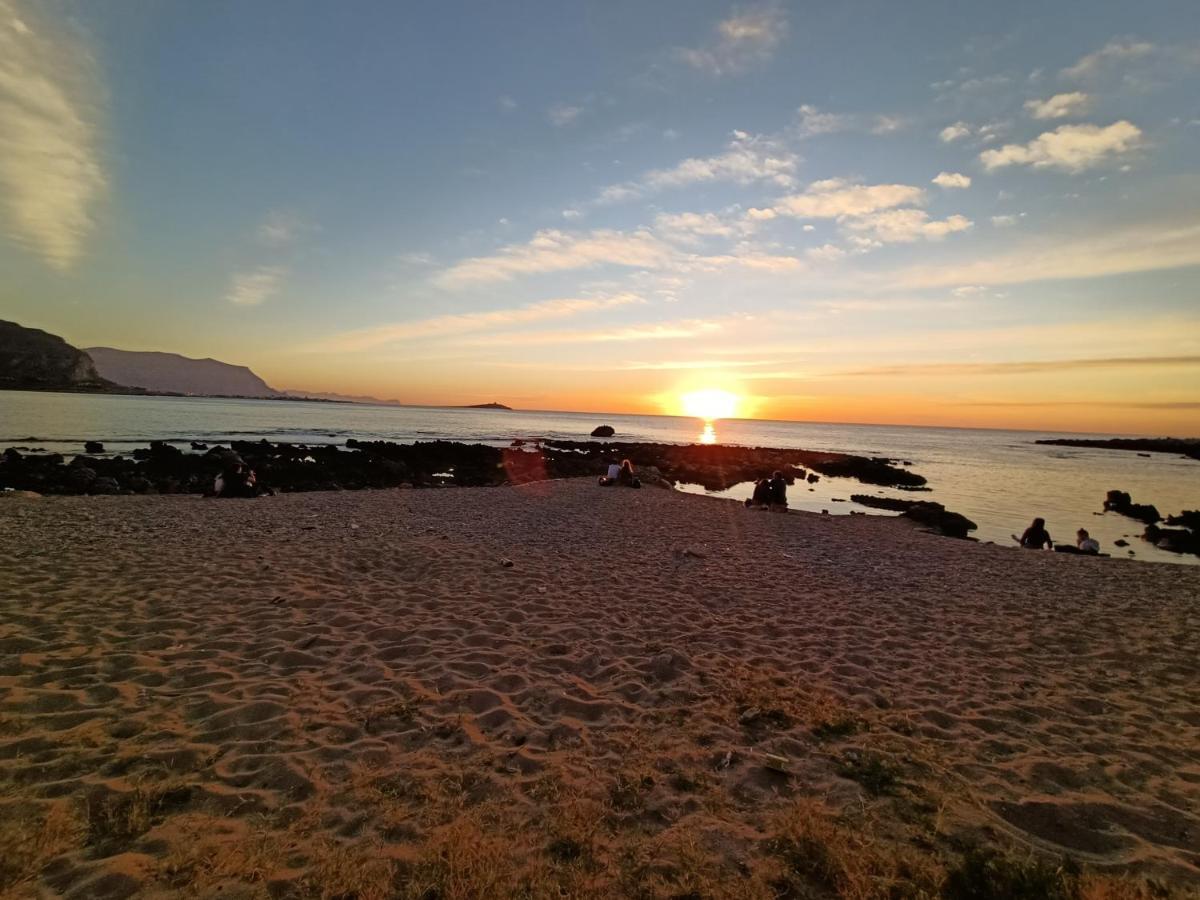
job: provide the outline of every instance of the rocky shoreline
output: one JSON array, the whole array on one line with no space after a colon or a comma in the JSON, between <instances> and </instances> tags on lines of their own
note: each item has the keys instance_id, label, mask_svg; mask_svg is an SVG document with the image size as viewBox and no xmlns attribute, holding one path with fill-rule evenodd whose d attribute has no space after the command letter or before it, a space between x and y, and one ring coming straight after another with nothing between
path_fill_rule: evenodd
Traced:
<instances>
[{"instance_id":1,"label":"rocky shoreline","mask_svg":"<svg viewBox=\"0 0 1200 900\"><path fill-rule=\"evenodd\" d=\"M1125 438L1091 439L1058 438L1036 440L1035 444L1044 445L1114 449L1147 453L1154 452L1179 454L1187 458L1200 460L1200 439L1166 438Z\"/></svg>"},{"instance_id":2,"label":"rocky shoreline","mask_svg":"<svg viewBox=\"0 0 1200 900\"><path fill-rule=\"evenodd\" d=\"M51 494L203 493L209 490L216 475L233 462L243 462L257 472L259 484L283 492L407 487L489 486L604 474L610 461L629 458L637 468L644 484L671 486L680 482L697 483L710 490L721 490L780 470L789 482L818 480L822 475L855 478L866 483L921 491L926 479L885 459L791 449L552 440L516 441L508 448L441 440L406 444L383 441L362 441L351 438L345 446L237 441L226 447L192 443L192 453L158 440L128 456L103 456L103 444L87 441L82 454L68 460L61 454L32 453L9 447L0 459L0 487Z\"/></svg>"}]
</instances>

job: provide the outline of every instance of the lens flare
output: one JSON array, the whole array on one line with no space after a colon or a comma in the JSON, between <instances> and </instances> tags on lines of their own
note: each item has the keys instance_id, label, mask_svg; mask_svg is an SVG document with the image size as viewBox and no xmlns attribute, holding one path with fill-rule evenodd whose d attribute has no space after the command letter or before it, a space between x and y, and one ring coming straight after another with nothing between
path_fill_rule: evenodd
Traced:
<instances>
[{"instance_id":1,"label":"lens flare","mask_svg":"<svg viewBox=\"0 0 1200 900\"><path fill-rule=\"evenodd\" d=\"M715 389L706 389L683 394L680 399L683 410L686 415L702 419L709 422L719 419L730 418L735 415L739 402L738 396L727 391Z\"/></svg>"}]
</instances>

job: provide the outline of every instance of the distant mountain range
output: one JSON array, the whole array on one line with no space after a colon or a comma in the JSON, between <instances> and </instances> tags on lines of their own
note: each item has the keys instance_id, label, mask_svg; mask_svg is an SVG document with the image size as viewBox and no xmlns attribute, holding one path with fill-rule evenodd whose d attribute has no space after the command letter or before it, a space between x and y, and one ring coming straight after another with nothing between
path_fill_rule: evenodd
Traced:
<instances>
[{"instance_id":1,"label":"distant mountain range","mask_svg":"<svg viewBox=\"0 0 1200 900\"><path fill-rule=\"evenodd\" d=\"M122 350L106 347L90 347L84 351L93 361L101 377L121 385L140 387L152 392L177 393L188 395L255 397L277 397L282 395L246 366L234 365L209 358L195 359L172 353Z\"/></svg>"}]
</instances>

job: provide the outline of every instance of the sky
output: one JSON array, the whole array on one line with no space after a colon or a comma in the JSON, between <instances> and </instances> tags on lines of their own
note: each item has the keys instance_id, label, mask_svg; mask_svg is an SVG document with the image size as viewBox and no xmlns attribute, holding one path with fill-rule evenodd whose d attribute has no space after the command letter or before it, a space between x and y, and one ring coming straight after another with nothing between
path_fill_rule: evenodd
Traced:
<instances>
[{"instance_id":1,"label":"sky","mask_svg":"<svg viewBox=\"0 0 1200 900\"><path fill-rule=\"evenodd\" d=\"M741 417L1200 435L1200 12L1194 2L912 3L524 2L519 4L184 0L0 0L0 316L88 345L167 351L249 365L276 388L373 396L419 404L505 403L518 408L680 413L680 396L703 388L736 393Z\"/></svg>"}]
</instances>

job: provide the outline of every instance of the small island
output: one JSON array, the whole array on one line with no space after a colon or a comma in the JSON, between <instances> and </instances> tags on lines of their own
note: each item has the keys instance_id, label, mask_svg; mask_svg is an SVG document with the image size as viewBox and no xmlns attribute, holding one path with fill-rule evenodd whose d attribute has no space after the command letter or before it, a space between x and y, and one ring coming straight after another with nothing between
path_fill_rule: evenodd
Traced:
<instances>
[{"instance_id":1,"label":"small island","mask_svg":"<svg viewBox=\"0 0 1200 900\"><path fill-rule=\"evenodd\" d=\"M512 411L512 407L494 401L489 403L475 404L458 408L475 409L486 409Z\"/></svg>"},{"instance_id":2,"label":"small island","mask_svg":"<svg viewBox=\"0 0 1200 900\"><path fill-rule=\"evenodd\" d=\"M1065 438L1036 440L1036 444L1049 445L1114 449L1128 451L1171 453L1177 453L1190 458L1200 460L1200 439L1168 438L1127 438L1083 439Z\"/></svg>"}]
</instances>

